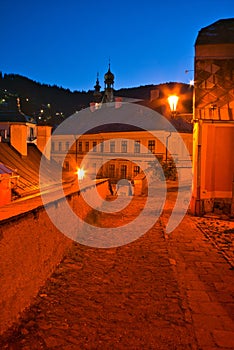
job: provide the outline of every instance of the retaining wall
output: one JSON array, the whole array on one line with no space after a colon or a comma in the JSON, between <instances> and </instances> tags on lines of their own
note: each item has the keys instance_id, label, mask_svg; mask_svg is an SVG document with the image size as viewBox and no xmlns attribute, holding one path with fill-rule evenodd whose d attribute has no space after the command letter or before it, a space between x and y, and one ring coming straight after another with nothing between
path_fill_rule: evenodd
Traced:
<instances>
[{"instance_id":1,"label":"retaining wall","mask_svg":"<svg viewBox=\"0 0 234 350\"><path fill-rule=\"evenodd\" d=\"M0 221L0 335L17 320L23 310L30 305L34 296L38 293L39 289L54 270L61 260L66 252L72 246L72 241L61 233L57 229L50 220L45 209L42 205L34 209L20 214L6 220ZM68 194L66 199L58 199L49 204L56 207L59 201L67 199L70 205L82 218L89 217L92 210L84 201L82 197L78 192ZM104 198L108 193L108 181L102 181L98 183L98 191ZM82 190L93 191L96 185L96 183Z\"/></svg>"}]
</instances>

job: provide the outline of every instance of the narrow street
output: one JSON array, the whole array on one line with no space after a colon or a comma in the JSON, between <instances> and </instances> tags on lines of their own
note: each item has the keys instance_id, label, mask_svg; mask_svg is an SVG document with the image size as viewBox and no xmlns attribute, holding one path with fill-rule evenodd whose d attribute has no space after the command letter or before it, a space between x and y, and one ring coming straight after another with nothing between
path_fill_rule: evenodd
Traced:
<instances>
[{"instance_id":1,"label":"narrow street","mask_svg":"<svg viewBox=\"0 0 234 350\"><path fill-rule=\"evenodd\" d=\"M168 197L165 210L159 221L144 235L134 242L117 248L103 249L90 248L76 243L41 289L30 308L23 314L19 324L10 329L0 340L0 349L21 350L53 349L66 350L93 349L136 350L146 349L171 350L201 349L208 350L234 348L234 325L233 270L227 261L197 227L197 219L187 215L177 229L170 235L165 234L164 228L175 199L175 193L171 192ZM136 211L144 205L144 197L133 197L131 212L125 213L128 220L135 206ZM106 213L101 219L102 227L108 226L109 218ZM116 216L112 218L112 225L119 226L121 218Z\"/></svg>"}]
</instances>

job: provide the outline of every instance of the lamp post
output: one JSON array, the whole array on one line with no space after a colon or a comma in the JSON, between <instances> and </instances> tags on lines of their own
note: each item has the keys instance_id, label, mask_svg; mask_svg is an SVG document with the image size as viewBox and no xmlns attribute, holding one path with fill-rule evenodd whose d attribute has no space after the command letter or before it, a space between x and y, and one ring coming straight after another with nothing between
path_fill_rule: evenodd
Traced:
<instances>
[{"instance_id":1,"label":"lamp post","mask_svg":"<svg viewBox=\"0 0 234 350\"><path fill-rule=\"evenodd\" d=\"M179 98L177 95L170 95L168 98L168 100L171 111L172 118L176 115L176 111Z\"/></svg>"}]
</instances>

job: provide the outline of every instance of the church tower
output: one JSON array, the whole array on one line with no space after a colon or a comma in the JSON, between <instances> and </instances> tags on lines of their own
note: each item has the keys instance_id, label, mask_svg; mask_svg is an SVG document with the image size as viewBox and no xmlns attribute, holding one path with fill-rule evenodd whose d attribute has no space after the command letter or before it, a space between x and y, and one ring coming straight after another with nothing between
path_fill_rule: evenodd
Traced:
<instances>
[{"instance_id":1,"label":"church tower","mask_svg":"<svg viewBox=\"0 0 234 350\"><path fill-rule=\"evenodd\" d=\"M114 101L113 89L114 83L114 74L111 72L110 67L110 63L109 61L109 65L108 72L104 75L105 90L103 98L103 102L105 103L112 102Z\"/></svg>"},{"instance_id":2,"label":"church tower","mask_svg":"<svg viewBox=\"0 0 234 350\"><path fill-rule=\"evenodd\" d=\"M102 94L100 91L101 87L99 81L99 73L97 73L97 77L96 84L94 87L95 91L94 89L94 95L93 93L94 98L94 102L96 103L100 103L101 102Z\"/></svg>"}]
</instances>

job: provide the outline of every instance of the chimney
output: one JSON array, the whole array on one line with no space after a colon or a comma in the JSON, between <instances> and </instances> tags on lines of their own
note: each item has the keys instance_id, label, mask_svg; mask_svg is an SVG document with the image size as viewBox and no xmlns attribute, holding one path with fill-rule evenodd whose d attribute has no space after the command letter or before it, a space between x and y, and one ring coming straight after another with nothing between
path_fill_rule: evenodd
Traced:
<instances>
[{"instance_id":1,"label":"chimney","mask_svg":"<svg viewBox=\"0 0 234 350\"><path fill-rule=\"evenodd\" d=\"M91 102L90 105L90 111L93 112L95 111L95 102Z\"/></svg>"},{"instance_id":2,"label":"chimney","mask_svg":"<svg viewBox=\"0 0 234 350\"><path fill-rule=\"evenodd\" d=\"M122 104L122 97L115 97L115 107L116 109L121 108Z\"/></svg>"},{"instance_id":3,"label":"chimney","mask_svg":"<svg viewBox=\"0 0 234 350\"><path fill-rule=\"evenodd\" d=\"M11 125L10 126L10 142L13 147L23 156L27 156L27 126L25 125L17 124L13 124Z\"/></svg>"},{"instance_id":4,"label":"chimney","mask_svg":"<svg viewBox=\"0 0 234 350\"><path fill-rule=\"evenodd\" d=\"M37 147L40 151L40 152L44 154L45 157L49 160L50 160L51 152L51 142L50 140L52 127L50 126L38 125L37 128ZM45 148L46 144L47 146L45 150ZM47 144L48 142L48 146Z\"/></svg>"}]
</instances>

